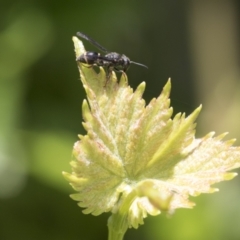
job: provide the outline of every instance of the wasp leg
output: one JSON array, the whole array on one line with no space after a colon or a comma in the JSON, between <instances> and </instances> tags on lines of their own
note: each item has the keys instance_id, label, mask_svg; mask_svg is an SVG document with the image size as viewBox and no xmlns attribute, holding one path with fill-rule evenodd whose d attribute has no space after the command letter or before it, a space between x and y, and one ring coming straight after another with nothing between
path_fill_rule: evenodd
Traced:
<instances>
[{"instance_id":1,"label":"wasp leg","mask_svg":"<svg viewBox=\"0 0 240 240\"><path fill-rule=\"evenodd\" d=\"M107 68L106 71L106 81L104 85L105 88L106 86L109 81L112 74L113 68L111 67L109 68Z\"/></svg>"},{"instance_id":2,"label":"wasp leg","mask_svg":"<svg viewBox=\"0 0 240 240\"><path fill-rule=\"evenodd\" d=\"M126 73L126 71L122 70L120 70L115 68L113 69L117 72L123 73L121 74L124 75L126 82L128 81Z\"/></svg>"}]
</instances>

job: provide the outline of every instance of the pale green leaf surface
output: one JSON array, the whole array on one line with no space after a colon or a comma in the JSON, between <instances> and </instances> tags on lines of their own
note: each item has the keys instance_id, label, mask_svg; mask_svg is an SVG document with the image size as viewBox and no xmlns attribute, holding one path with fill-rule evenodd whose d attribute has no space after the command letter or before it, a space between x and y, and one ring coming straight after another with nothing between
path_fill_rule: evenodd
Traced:
<instances>
[{"instance_id":1,"label":"pale green leaf surface","mask_svg":"<svg viewBox=\"0 0 240 240\"><path fill-rule=\"evenodd\" d=\"M103 212L111 211L115 214L119 211L127 211L127 226L137 228L139 224L143 224L143 220L148 214L155 215L159 214L163 211L173 212L176 208L190 208L195 205L188 200L189 196L196 196L202 193L210 193L217 190L210 185L221 181L232 179L236 174L227 171L240 167L240 148L231 146L235 140L223 141L224 134L213 138L213 132L200 139L195 138L196 119L201 109L201 106L186 118L184 114L178 114L172 118L173 111L171 107L169 98L171 83L168 81L159 97L153 100L146 106L142 97L145 87L145 83L140 84L134 93L127 83L127 76L123 73L119 83L114 72L110 75L110 79L106 82L106 76L102 67L97 74L92 67L78 63L82 82L87 94L87 100L83 102L82 109L84 121L83 125L87 133L74 145L72 167L72 174L64 173L65 177L77 192L70 197L79 202L79 206L85 208L84 213L91 213L97 216ZM82 42L73 37L77 57L85 52ZM131 197L126 205L126 200L131 192Z\"/></svg>"}]
</instances>

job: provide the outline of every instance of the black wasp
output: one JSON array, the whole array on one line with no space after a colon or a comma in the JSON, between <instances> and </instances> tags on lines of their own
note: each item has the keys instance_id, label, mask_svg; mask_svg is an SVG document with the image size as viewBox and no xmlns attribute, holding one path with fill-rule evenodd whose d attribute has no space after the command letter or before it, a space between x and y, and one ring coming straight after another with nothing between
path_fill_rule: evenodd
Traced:
<instances>
[{"instance_id":1,"label":"black wasp","mask_svg":"<svg viewBox=\"0 0 240 240\"><path fill-rule=\"evenodd\" d=\"M110 52L107 50L94 40L85 34L80 32L75 33L77 36L86 40L103 52L107 54L103 56L100 53L87 51L75 60L89 65L93 65L105 67L107 70L107 77L109 78L110 75L113 70L120 72L126 72L130 66L131 62L133 64L148 68L145 65L132 61L126 56L124 54L120 54L115 52Z\"/></svg>"}]
</instances>

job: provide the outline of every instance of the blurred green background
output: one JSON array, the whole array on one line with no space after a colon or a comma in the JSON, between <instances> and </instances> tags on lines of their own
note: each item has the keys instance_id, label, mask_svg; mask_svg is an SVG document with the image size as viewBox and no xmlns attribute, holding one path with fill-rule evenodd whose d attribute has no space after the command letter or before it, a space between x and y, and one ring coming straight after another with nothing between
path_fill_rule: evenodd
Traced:
<instances>
[{"instance_id":1,"label":"blurred green background","mask_svg":"<svg viewBox=\"0 0 240 240\"><path fill-rule=\"evenodd\" d=\"M147 88L144 96L147 101L158 96L167 79L171 76L173 88L171 98L175 113L180 111L188 114L203 102L203 109L198 121L197 136L200 137L213 130L218 134L229 131L229 138L240 138L240 36L240 2L236 0L183 1L179 0L88 1L84 0L70 1L25 0L17 2L2 0L0 11L1 16L0 29L0 108L1 112L0 123L0 240L31 239L82 240L107 239L107 213L97 217L82 214L80 208L68 197L73 191L61 175L62 170L70 172L69 164L73 144L77 139L77 134L85 134L82 126L81 105L85 95L80 82L71 38L78 30L86 33L110 50L126 54L130 59L147 65L149 70L133 65L128 72L129 81L133 89L143 81L147 81ZM219 240L240 240L240 178L236 177L233 181L217 184L221 192L210 195L204 195L191 199L198 204L193 210L179 209L170 219L163 215L147 218L144 225L137 230L128 230L124 240L154 240L158 239L171 240L200 240L204 239ZM87 50L97 50L92 46L85 42Z\"/></svg>"}]
</instances>

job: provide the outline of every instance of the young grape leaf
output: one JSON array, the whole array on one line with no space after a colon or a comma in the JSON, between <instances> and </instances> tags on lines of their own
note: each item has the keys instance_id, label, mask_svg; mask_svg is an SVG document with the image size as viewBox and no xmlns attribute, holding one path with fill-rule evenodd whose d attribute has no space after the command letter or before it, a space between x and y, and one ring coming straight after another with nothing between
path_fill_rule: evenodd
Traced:
<instances>
[{"instance_id":1,"label":"young grape leaf","mask_svg":"<svg viewBox=\"0 0 240 240\"><path fill-rule=\"evenodd\" d=\"M75 143L73 151L72 174L64 173L65 177L70 183L77 193L70 196L78 202L80 207L85 208L84 213L91 213L95 215L110 211L115 215L121 213L123 228L132 227L137 228L143 221L147 214L156 215L164 211L171 213L177 208L190 208L195 205L189 201L189 196L196 196L202 193L211 193L217 191L210 185L225 180L230 180L238 174L228 171L240 167L240 148L232 146L235 140L223 141L224 133L214 138L214 133L210 133L199 139L195 138L196 119L201 109L201 105L188 117L180 113L172 117L173 110L170 106L169 96L171 85L170 79L158 98L154 98L147 106L142 98L146 83L141 83L135 91L128 85L127 76L123 73L119 83L113 71L108 80L103 69L98 73L91 67L78 63L82 82L87 94L87 100L83 101L82 109L84 122L83 126L88 134L79 136L80 140ZM73 38L77 57L86 52L81 42L75 37Z\"/></svg>"}]
</instances>

